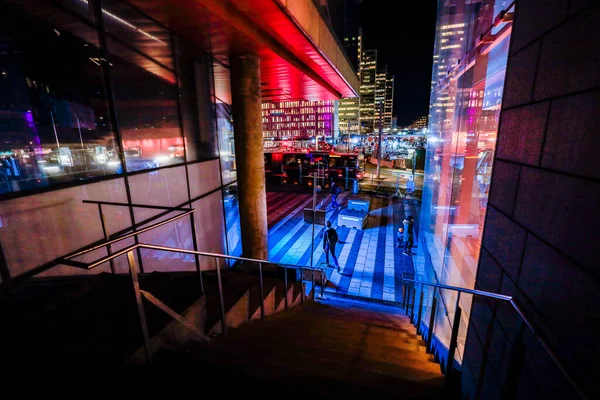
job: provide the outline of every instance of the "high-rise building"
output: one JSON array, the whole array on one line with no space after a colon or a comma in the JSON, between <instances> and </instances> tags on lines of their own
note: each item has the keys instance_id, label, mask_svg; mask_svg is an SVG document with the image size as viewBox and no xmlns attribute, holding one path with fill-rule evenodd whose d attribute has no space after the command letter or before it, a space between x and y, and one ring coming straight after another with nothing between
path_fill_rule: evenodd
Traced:
<instances>
[{"instance_id":1,"label":"high-rise building","mask_svg":"<svg viewBox=\"0 0 600 400\"><path fill-rule=\"evenodd\" d=\"M339 133L359 133L359 121L360 97L356 97L352 98L339 100L338 124L337 125ZM343 46L353 66L356 70L358 76L360 77L362 46L362 29L358 27L358 34L344 37L343 42Z\"/></svg>"},{"instance_id":2,"label":"high-rise building","mask_svg":"<svg viewBox=\"0 0 600 400\"><path fill-rule=\"evenodd\" d=\"M362 28L358 28L357 32L347 36L343 37L343 47L358 75L360 78L360 66L362 50Z\"/></svg>"},{"instance_id":3,"label":"high-rise building","mask_svg":"<svg viewBox=\"0 0 600 400\"><path fill-rule=\"evenodd\" d=\"M384 129L391 130L392 126L393 103L394 89L394 74L387 73L385 77L385 91L384 114Z\"/></svg>"},{"instance_id":4,"label":"high-rise building","mask_svg":"<svg viewBox=\"0 0 600 400\"><path fill-rule=\"evenodd\" d=\"M436 29L436 40L434 46L433 66L431 86L432 89L441 82L456 65L461 62L461 58L466 52L467 48L470 48L468 31L469 19L472 14L478 12L481 6L481 0L478 0L466 2L461 0L444 0L440 6L452 11L438 16L438 23ZM443 94L436 96L435 101L430 101L429 119L431 120L433 114L441 114L448 113L450 116L454 110L454 105L456 97L456 93L450 90Z\"/></svg>"},{"instance_id":5,"label":"high-rise building","mask_svg":"<svg viewBox=\"0 0 600 400\"><path fill-rule=\"evenodd\" d=\"M419 130L427 127L428 121L428 117L426 116L421 116L421 117L417 119L410 124L408 128L412 130Z\"/></svg>"},{"instance_id":6,"label":"high-rise building","mask_svg":"<svg viewBox=\"0 0 600 400\"><path fill-rule=\"evenodd\" d=\"M362 52L360 70L361 70L360 83L360 115L361 133L371 133L374 131L375 101L376 82L377 50L366 50Z\"/></svg>"},{"instance_id":7,"label":"high-rise building","mask_svg":"<svg viewBox=\"0 0 600 400\"><path fill-rule=\"evenodd\" d=\"M387 64L381 71L376 74L375 100L374 119L374 131L378 131L381 122L383 132L388 132L391 130L392 120L393 96L394 79L393 75L387 72ZM384 113L380 116L381 112Z\"/></svg>"}]
</instances>

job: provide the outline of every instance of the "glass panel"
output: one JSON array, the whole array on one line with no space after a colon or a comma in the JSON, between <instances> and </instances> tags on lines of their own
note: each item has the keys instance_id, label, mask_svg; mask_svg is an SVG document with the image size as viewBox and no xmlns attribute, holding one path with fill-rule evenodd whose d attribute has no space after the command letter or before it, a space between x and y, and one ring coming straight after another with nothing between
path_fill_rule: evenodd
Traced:
<instances>
[{"instance_id":1,"label":"glass panel","mask_svg":"<svg viewBox=\"0 0 600 400\"><path fill-rule=\"evenodd\" d=\"M494 21L507 2L487 0L480 3L461 1L454 5L439 1L430 108L428 147L426 159L421 231L426 244L424 269L421 273L425 279L455 286L474 287L486 209L506 67L512 24L503 22L493 27ZM436 335L448 347L453 322L456 294L444 291L438 298L442 313L436 317ZM471 298L461 298L462 317L459 333L466 334L471 307ZM459 336L459 350L456 357L461 362L464 343ZM507 11L513 14L514 7ZM495 35L487 36L493 30Z\"/></svg>"},{"instance_id":2,"label":"glass panel","mask_svg":"<svg viewBox=\"0 0 600 400\"><path fill-rule=\"evenodd\" d=\"M108 34L115 39L124 44L151 58L164 66L173 69L172 49L170 36L168 30L150 19L124 1L120 0L102 0L103 14L105 28Z\"/></svg>"},{"instance_id":3,"label":"glass panel","mask_svg":"<svg viewBox=\"0 0 600 400\"><path fill-rule=\"evenodd\" d=\"M181 112L188 161L194 161L217 157L213 96L212 62L209 56L184 40L176 37L177 63L179 78L179 88Z\"/></svg>"},{"instance_id":4,"label":"glass panel","mask_svg":"<svg viewBox=\"0 0 600 400\"><path fill-rule=\"evenodd\" d=\"M184 162L184 143L178 115L177 96L174 74L169 70L160 66L147 58L111 39L107 38L111 74L118 122L123 144L127 168L129 172Z\"/></svg>"},{"instance_id":5,"label":"glass panel","mask_svg":"<svg viewBox=\"0 0 600 400\"><path fill-rule=\"evenodd\" d=\"M236 180L237 180L234 137L233 130L233 123L230 105L217 100L217 120L219 144L219 151L221 162L223 184L227 184Z\"/></svg>"},{"instance_id":6,"label":"glass panel","mask_svg":"<svg viewBox=\"0 0 600 400\"><path fill-rule=\"evenodd\" d=\"M0 194L36 188L49 185L117 173L120 169L120 163L111 126L109 120L94 29L74 17L52 8L49 4L25 1L12 1L10 5L0 4L0 34L3 50L0 56Z\"/></svg>"},{"instance_id":7,"label":"glass panel","mask_svg":"<svg viewBox=\"0 0 600 400\"><path fill-rule=\"evenodd\" d=\"M29 270L103 238L102 227L97 205L83 203L82 200L93 200L117 202L128 202L123 179L119 178L96 183L78 186L55 191L50 195L44 193L3 201L0 210L0 241L11 276L15 277ZM131 226L128 208L123 207L103 206L107 232L113 234ZM86 271L66 266L59 266L46 271L45 276L80 274ZM107 254L104 250L99 250L77 260L91 261ZM95 273L109 270L108 264L91 271Z\"/></svg>"},{"instance_id":8,"label":"glass panel","mask_svg":"<svg viewBox=\"0 0 600 400\"><path fill-rule=\"evenodd\" d=\"M228 68L215 61L213 65L215 79L216 107L217 125L219 145L219 153L221 161L223 184L227 184L237 180L234 138L233 125L230 78L230 72Z\"/></svg>"},{"instance_id":9,"label":"glass panel","mask_svg":"<svg viewBox=\"0 0 600 400\"><path fill-rule=\"evenodd\" d=\"M222 195L220 191L216 192L192 203L192 207L198 210L202 210L202 213L197 213L195 217L196 232L199 251L226 254L225 239L225 231L223 213ZM215 268L215 262L213 258L200 257L201 265L202 270L211 269ZM221 259L219 262L219 266L226 266L226 261Z\"/></svg>"},{"instance_id":10,"label":"glass panel","mask_svg":"<svg viewBox=\"0 0 600 400\"><path fill-rule=\"evenodd\" d=\"M188 165L188 173L191 197L193 199L216 189L221 186L221 182L219 174L219 164L218 160L210 160L212 161L201 162Z\"/></svg>"},{"instance_id":11,"label":"glass panel","mask_svg":"<svg viewBox=\"0 0 600 400\"><path fill-rule=\"evenodd\" d=\"M151 205L176 207L188 201L187 185L184 166L167 168L134 175L129 177L129 185L131 193L132 202L138 204L146 204ZM161 212L160 210L152 210L151 215L157 214Z\"/></svg>"},{"instance_id":12,"label":"glass panel","mask_svg":"<svg viewBox=\"0 0 600 400\"><path fill-rule=\"evenodd\" d=\"M193 250L193 241L191 233L191 225L189 216L180 219L153 229L140 235L138 240L143 243ZM193 271L196 267L194 255L172 252L162 251L151 249L140 249L143 262L144 272L148 272L159 271L163 272L186 271ZM134 209L136 221L142 221L159 213L161 211L138 208ZM148 225L162 221L178 214L174 212L152 221Z\"/></svg>"},{"instance_id":13,"label":"glass panel","mask_svg":"<svg viewBox=\"0 0 600 400\"><path fill-rule=\"evenodd\" d=\"M223 188L223 198L225 214L227 236L228 254L234 256L241 256L242 254L241 234L238 197L238 191L237 184L233 184Z\"/></svg>"}]
</instances>

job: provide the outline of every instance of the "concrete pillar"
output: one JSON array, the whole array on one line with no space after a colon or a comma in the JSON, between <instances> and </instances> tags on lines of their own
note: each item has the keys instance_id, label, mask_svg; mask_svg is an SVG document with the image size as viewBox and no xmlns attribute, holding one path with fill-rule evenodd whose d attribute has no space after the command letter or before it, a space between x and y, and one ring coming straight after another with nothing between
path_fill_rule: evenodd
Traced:
<instances>
[{"instance_id":1,"label":"concrete pillar","mask_svg":"<svg viewBox=\"0 0 600 400\"><path fill-rule=\"evenodd\" d=\"M268 234L265 177L263 149L262 120L260 76L260 61L258 56L252 55L230 56L230 67L232 102L232 109L238 184L238 196L243 254L245 257L268 260Z\"/></svg>"}]
</instances>

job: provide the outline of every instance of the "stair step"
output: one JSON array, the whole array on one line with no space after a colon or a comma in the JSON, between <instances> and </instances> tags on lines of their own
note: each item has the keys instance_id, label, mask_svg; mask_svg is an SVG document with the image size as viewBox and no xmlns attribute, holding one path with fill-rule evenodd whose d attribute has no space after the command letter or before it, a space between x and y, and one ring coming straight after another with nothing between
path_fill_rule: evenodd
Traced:
<instances>
[{"instance_id":1,"label":"stair step","mask_svg":"<svg viewBox=\"0 0 600 400\"><path fill-rule=\"evenodd\" d=\"M338 313L333 313L328 310L306 307L308 308L302 310L302 313L297 316L297 320L303 319L322 318L342 327L349 324L368 324L379 328L385 331L395 332L399 331L413 337L417 337L416 329L413 325L407 322L398 321L396 322L387 321L366 317L363 315L357 315Z\"/></svg>"},{"instance_id":2,"label":"stair step","mask_svg":"<svg viewBox=\"0 0 600 400\"><path fill-rule=\"evenodd\" d=\"M168 365L175 365L187 372L200 370L199 376L204 376L204 370L213 375L217 370L218 377L227 376L236 376L236 385L227 385L222 394L251 396L255 394L265 397L305 398L309 396L315 398L339 399L358 398L374 398L391 395L389 391L385 391L375 385L366 385L338 377L318 374L311 368L270 360L257 360L255 356L225 350L221 353L210 358L205 354L194 352L172 355L160 355L155 358L155 365L162 363L165 358ZM431 386L425 390L418 388L417 394L413 397L403 391L403 399L439 399L439 388ZM394 382L402 387L402 380Z\"/></svg>"},{"instance_id":3,"label":"stair step","mask_svg":"<svg viewBox=\"0 0 600 400\"><path fill-rule=\"evenodd\" d=\"M430 371L439 372L440 368L439 364L435 363L432 355L404 348L401 344L394 346L378 343L366 342L362 340L350 341L346 338L342 340L304 335L301 331L295 334L275 328L263 326L259 328L232 330L230 334L235 340L245 342L261 341L301 352L314 353L324 358L337 358L341 354L351 354L357 357L409 367L417 365Z\"/></svg>"},{"instance_id":4,"label":"stair step","mask_svg":"<svg viewBox=\"0 0 600 400\"><path fill-rule=\"evenodd\" d=\"M411 368L403 368L391 364L358 359L350 355L334 360L323 359L317 355L296 352L289 349L271 347L266 343L256 344L248 347L247 343L228 340L219 345L215 343L202 352L202 360L208 359L212 362L223 362L225 357L227 363L234 363L241 367L253 370L262 364L269 362L275 364L275 368L268 368L271 375L281 373L285 375L289 372L284 370L295 369L309 370L314 374L326 377L350 381L370 388L397 394L411 394L411 387L419 383L419 393L422 392L424 386L440 386L443 382L442 374ZM292 378L296 375L292 373Z\"/></svg>"},{"instance_id":5,"label":"stair step","mask_svg":"<svg viewBox=\"0 0 600 400\"><path fill-rule=\"evenodd\" d=\"M297 324L293 321L288 323L287 319L271 323L256 323L257 327L252 329L252 331L268 333L285 335L295 339L297 341L303 343L306 338L313 338L317 337L322 341L326 343L334 343L342 341L344 344L361 347L368 346L385 346L392 349L394 348L424 355L426 354L426 348L423 342L412 342L406 339L400 338L393 340L385 340L378 336L378 332L370 331L364 328L351 331L340 332L331 330L326 321L313 321L314 326L306 325L302 326ZM241 327L241 329L250 331L251 328Z\"/></svg>"}]
</instances>

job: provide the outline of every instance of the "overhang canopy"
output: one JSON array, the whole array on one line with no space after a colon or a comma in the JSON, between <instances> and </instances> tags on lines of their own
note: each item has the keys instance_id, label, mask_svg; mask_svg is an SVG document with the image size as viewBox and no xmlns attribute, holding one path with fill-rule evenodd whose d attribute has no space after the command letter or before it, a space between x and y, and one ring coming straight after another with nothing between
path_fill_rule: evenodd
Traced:
<instances>
[{"instance_id":1,"label":"overhang canopy","mask_svg":"<svg viewBox=\"0 0 600 400\"><path fill-rule=\"evenodd\" d=\"M227 66L229 54L258 54L261 59L262 100L273 101L306 99L311 100L331 100L357 96L359 89L359 80L347 57L311 0L129 0L132 4L177 33L207 51ZM216 71L217 92L224 92L223 88L228 83L226 77Z\"/></svg>"}]
</instances>

